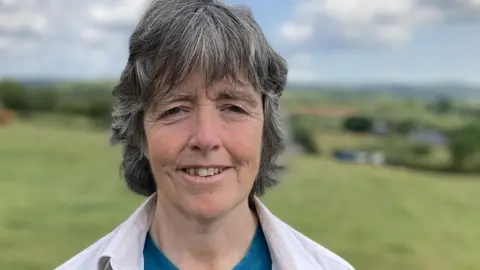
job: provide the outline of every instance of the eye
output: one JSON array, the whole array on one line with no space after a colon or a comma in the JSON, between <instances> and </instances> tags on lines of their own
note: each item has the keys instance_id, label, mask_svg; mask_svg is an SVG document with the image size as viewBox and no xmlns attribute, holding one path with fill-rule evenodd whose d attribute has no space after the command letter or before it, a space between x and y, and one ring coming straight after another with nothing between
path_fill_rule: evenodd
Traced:
<instances>
[{"instance_id":1,"label":"eye","mask_svg":"<svg viewBox=\"0 0 480 270\"><path fill-rule=\"evenodd\" d=\"M226 108L225 109L231 112L236 113L246 113L246 110L239 106L233 105L228 105L224 107Z\"/></svg>"},{"instance_id":2,"label":"eye","mask_svg":"<svg viewBox=\"0 0 480 270\"><path fill-rule=\"evenodd\" d=\"M181 107L175 107L166 111L160 115L160 118L164 118L174 116L180 115L185 112L185 111L186 110Z\"/></svg>"}]
</instances>

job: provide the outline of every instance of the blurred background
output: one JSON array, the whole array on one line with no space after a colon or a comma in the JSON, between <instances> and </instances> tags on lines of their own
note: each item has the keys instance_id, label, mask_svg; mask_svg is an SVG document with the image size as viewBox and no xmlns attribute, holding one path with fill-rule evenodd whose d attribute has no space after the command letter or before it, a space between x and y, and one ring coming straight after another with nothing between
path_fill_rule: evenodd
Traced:
<instances>
[{"instance_id":1,"label":"blurred background","mask_svg":"<svg viewBox=\"0 0 480 270\"><path fill-rule=\"evenodd\" d=\"M480 263L480 2L476 0L261 0L235 0L228 3L249 5L272 45L289 63L288 85L282 98L282 110L288 137L287 151L279 160L285 168L283 184L268 192L263 201L281 218L302 232L343 257L358 269L479 270ZM110 92L126 62L128 37L146 4L145 0L104 1L94 0L0 0L0 269L52 269L110 231L127 217L143 199L127 190L119 170L121 149L110 147L108 143L111 107Z\"/></svg>"}]
</instances>

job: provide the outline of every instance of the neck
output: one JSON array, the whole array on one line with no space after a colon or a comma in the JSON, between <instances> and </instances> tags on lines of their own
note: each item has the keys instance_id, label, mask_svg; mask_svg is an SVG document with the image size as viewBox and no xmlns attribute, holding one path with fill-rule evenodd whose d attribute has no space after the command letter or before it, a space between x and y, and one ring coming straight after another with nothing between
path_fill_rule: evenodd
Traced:
<instances>
[{"instance_id":1,"label":"neck","mask_svg":"<svg viewBox=\"0 0 480 270\"><path fill-rule=\"evenodd\" d=\"M153 239L165 255L180 269L231 269L242 259L250 245L258 223L256 216L250 209L248 203L248 199L238 205L229 213L217 219L203 220L188 217L163 200L158 196L155 213L150 230Z\"/></svg>"}]
</instances>

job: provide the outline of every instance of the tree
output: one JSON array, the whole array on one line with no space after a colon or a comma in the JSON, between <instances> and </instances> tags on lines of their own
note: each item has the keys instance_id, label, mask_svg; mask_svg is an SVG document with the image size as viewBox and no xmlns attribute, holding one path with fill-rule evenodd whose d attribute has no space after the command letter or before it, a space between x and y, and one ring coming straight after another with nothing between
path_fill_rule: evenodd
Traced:
<instances>
[{"instance_id":1,"label":"tree","mask_svg":"<svg viewBox=\"0 0 480 270\"><path fill-rule=\"evenodd\" d=\"M313 128L302 121L302 117L297 115L292 115L290 118L290 125L292 136L292 140L303 148L304 151L309 154L317 154L321 152L316 142L315 135Z\"/></svg>"},{"instance_id":2,"label":"tree","mask_svg":"<svg viewBox=\"0 0 480 270\"><path fill-rule=\"evenodd\" d=\"M409 133L413 131L418 128L418 126L416 122L414 120L410 119L406 119L396 123L395 127L395 131L400 134L404 135Z\"/></svg>"},{"instance_id":3,"label":"tree","mask_svg":"<svg viewBox=\"0 0 480 270\"><path fill-rule=\"evenodd\" d=\"M370 132L372 129L373 125L373 121L371 118L360 116L352 116L354 117L349 117L344 120L343 122L343 126L344 130L354 132Z\"/></svg>"},{"instance_id":4,"label":"tree","mask_svg":"<svg viewBox=\"0 0 480 270\"><path fill-rule=\"evenodd\" d=\"M43 88L45 89L38 89L34 91L30 91L29 96L28 102L31 109L32 110L36 112L52 112L56 110L58 100L57 99L57 94L55 90L53 89L47 88Z\"/></svg>"},{"instance_id":5,"label":"tree","mask_svg":"<svg viewBox=\"0 0 480 270\"><path fill-rule=\"evenodd\" d=\"M432 105L432 110L436 113L437 113L441 114L450 112L454 107L453 100L452 102L451 98L445 97L439 97Z\"/></svg>"},{"instance_id":6,"label":"tree","mask_svg":"<svg viewBox=\"0 0 480 270\"><path fill-rule=\"evenodd\" d=\"M448 135L449 139L448 146L451 156L451 166L453 170L458 171L462 171L467 160L472 157L480 151L480 125L470 124L452 131L450 131Z\"/></svg>"},{"instance_id":7,"label":"tree","mask_svg":"<svg viewBox=\"0 0 480 270\"><path fill-rule=\"evenodd\" d=\"M5 80L7 81L0 82L0 99L2 102L4 107L8 109L23 113L29 112L30 110L28 99L28 91L24 86L19 83L9 80Z\"/></svg>"}]
</instances>

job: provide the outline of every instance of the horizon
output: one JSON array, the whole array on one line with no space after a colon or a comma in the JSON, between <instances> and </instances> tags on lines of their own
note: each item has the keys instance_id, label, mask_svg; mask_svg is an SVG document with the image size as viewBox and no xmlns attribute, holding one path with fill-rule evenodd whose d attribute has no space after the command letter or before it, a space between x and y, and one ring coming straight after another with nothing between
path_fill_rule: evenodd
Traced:
<instances>
[{"instance_id":1,"label":"horizon","mask_svg":"<svg viewBox=\"0 0 480 270\"><path fill-rule=\"evenodd\" d=\"M317 81L313 82L305 81L287 81L286 86L297 86L301 87L320 86L343 86L347 87L364 86L383 86L387 85L392 86L396 85L403 86L401 85L410 86L416 86L420 87L425 86L429 87L434 86L454 86L467 87L480 88L480 82L458 81L439 80L429 81L401 81L393 80L389 81L385 80L379 80L375 81L348 81L344 82L340 81ZM16 76L0 76L0 81L11 80L24 83L27 82L93 82L104 81L113 82L118 81L118 78L110 77L56 77L46 76L42 77Z\"/></svg>"}]
</instances>

